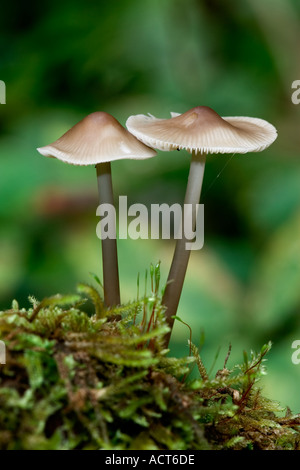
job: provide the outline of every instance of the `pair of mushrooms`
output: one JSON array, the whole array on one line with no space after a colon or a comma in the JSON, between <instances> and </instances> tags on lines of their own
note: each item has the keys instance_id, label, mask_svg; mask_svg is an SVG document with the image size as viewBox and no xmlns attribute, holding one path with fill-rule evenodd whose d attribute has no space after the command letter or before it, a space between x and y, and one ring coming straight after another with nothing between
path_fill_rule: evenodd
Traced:
<instances>
[{"instance_id":1,"label":"pair of mushrooms","mask_svg":"<svg viewBox=\"0 0 300 470\"><path fill-rule=\"evenodd\" d=\"M209 107L198 106L182 114L172 113L170 119L158 119L151 115L138 115L129 117L126 123L128 131L112 116L104 112L94 112L78 123L52 144L37 149L42 155L59 159L65 162L77 165L96 165L100 204L114 204L110 162L121 159L146 159L156 155L155 149L165 151L184 149L192 154L184 204L189 204L193 207L192 220L194 231L196 220L196 204L199 204L206 159L208 153L237 153L258 152L263 150L273 143L277 136L276 129L269 123L262 119L245 117L221 117ZM166 335L166 346L168 345L184 281L190 253L186 248L186 241L184 234L177 241L173 258L162 302L166 310L166 320L171 332ZM107 307L112 307L120 304L120 294L116 238L102 238L103 279L104 299Z\"/></svg>"}]
</instances>

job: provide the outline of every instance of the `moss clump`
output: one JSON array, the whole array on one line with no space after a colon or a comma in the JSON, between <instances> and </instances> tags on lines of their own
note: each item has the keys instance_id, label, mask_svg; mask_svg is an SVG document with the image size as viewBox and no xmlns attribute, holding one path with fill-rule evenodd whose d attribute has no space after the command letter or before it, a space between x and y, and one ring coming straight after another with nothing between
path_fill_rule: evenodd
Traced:
<instances>
[{"instance_id":1,"label":"moss clump","mask_svg":"<svg viewBox=\"0 0 300 470\"><path fill-rule=\"evenodd\" d=\"M225 366L213 380L209 379L196 347L191 342L191 356L181 359L168 357L163 347L163 338L167 331L157 287L153 288L151 295L112 311L107 311L97 290L89 286L81 285L77 296L54 296L39 303L33 298L30 310L20 309L15 300L11 309L0 313L0 337L6 344L6 364L0 365L0 449L135 449L191 450L209 449L297 449L299 445L299 431L300 419L296 416L277 417L278 408L275 403L262 397L257 382L263 371L263 360L270 347L266 345L258 355L245 356L243 364L230 371ZM199 379L188 380L192 365L198 366ZM87 303L85 296L91 300L92 312Z\"/></svg>"}]
</instances>

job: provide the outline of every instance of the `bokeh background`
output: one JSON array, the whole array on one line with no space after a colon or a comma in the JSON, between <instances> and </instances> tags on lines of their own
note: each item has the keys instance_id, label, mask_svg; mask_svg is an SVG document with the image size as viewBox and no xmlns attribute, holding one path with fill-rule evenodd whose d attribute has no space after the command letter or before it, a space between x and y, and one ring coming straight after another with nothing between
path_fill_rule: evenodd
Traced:
<instances>
[{"instance_id":1,"label":"bokeh background","mask_svg":"<svg viewBox=\"0 0 300 470\"><path fill-rule=\"evenodd\" d=\"M170 111L183 112L196 105L209 105L222 116L246 115L266 119L278 128L278 139L268 150L258 154L209 156L205 172L202 201L205 205L205 246L201 251L192 253L178 314L192 328L194 344L202 343L201 352L207 368L215 370L222 367L230 343L233 349L227 366L243 359L243 351L258 351L269 339L274 343L267 362L268 375L262 381L265 394L300 413L300 366L292 363L292 342L300 338L300 107L291 103L292 82L300 78L299 50L300 5L298 0L130 0L95 1L47 0L34 3L11 1L1 6L0 27L0 79L6 82L6 105L0 105L0 309L9 308L13 299L28 308L28 294L41 298L57 293L74 292L79 281L94 283L92 272L101 277L101 246L96 234L97 185L94 167L71 166L41 156L35 149L55 140L87 114L99 110L111 113L124 125L129 114L148 113L168 118ZM142 162L122 161L112 164L115 195L128 195L128 203L182 202L188 173L189 157L183 152L159 153L157 157ZM141 280L151 263L161 262L161 283L166 281L174 246L169 240L127 240L118 243L122 301L136 298L138 272ZM189 328L177 322L171 345L171 354L188 355Z\"/></svg>"}]
</instances>

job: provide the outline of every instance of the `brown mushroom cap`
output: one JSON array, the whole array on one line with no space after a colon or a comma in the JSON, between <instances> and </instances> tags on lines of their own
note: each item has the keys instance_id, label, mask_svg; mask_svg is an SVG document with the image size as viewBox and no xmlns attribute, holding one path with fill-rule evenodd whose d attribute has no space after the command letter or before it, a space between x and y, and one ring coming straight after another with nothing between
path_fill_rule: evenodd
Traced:
<instances>
[{"instance_id":1,"label":"brown mushroom cap","mask_svg":"<svg viewBox=\"0 0 300 470\"><path fill-rule=\"evenodd\" d=\"M257 152L263 150L273 143L277 136L277 132L274 126L262 119L246 117L220 117L215 111L208 107L204 106L198 106L182 114L171 113L171 119L159 119L152 116L141 115L131 116L127 119L126 125L129 131L145 144L154 148L165 151L180 149L184 148L190 152L201 153L236 153Z\"/></svg>"},{"instance_id":2,"label":"brown mushroom cap","mask_svg":"<svg viewBox=\"0 0 300 470\"><path fill-rule=\"evenodd\" d=\"M77 165L86 165L102 163L122 159L146 159L155 156L156 152L151 148L147 147L126 130L114 117L105 112L94 112L86 117L75 125L62 136L52 144L36 149L44 156L56 158L65 162Z\"/></svg>"}]
</instances>

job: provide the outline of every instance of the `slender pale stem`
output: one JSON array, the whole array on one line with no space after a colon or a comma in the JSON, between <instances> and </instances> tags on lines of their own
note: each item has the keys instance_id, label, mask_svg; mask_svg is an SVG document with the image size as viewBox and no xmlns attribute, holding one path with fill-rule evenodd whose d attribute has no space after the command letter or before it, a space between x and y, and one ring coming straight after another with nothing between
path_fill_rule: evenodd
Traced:
<instances>
[{"instance_id":1,"label":"slender pale stem","mask_svg":"<svg viewBox=\"0 0 300 470\"><path fill-rule=\"evenodd\" d=\"M190 250L186 248L186 243L191 241L186 239L184 231L184 220L182 217L182 237L178 239L176 245L165 291L163 296L162 303L166 308L166 318L168 326L172 329L170 331L165 337L165 346L168 346L174 322L174 318L171 318L176 315L185 277L190 254ZM195 230L196 218L196 204L199 204L205 167L206 158L206 154L196 155L193 151L192 155L188 180L184 202L184 204L191 204L193 209L192 218L192 229Z\"/></svg>"},{"instance_id":2,"label":"slender pale stem","mask_svg":"<svg viewBox=\"0 0 300 470\"><path fill-rule=\"evenodd\" d=\"M108 238L106 238L101 240L102 246L103 278L104 296L104 300L107 307L112 307L120 304L120 296L119 279L116 234L116 224L114 227L114 234ZM114 207L113 189L112 185L111 168L110 162L102 163L96 165L98 187L99 199L99 204L109 204Z\"/></svg>"}]
</instances>

